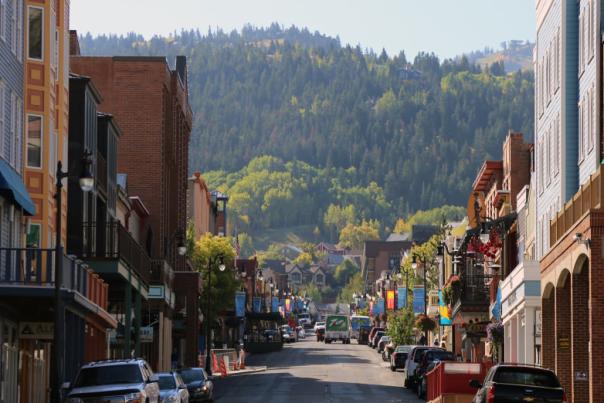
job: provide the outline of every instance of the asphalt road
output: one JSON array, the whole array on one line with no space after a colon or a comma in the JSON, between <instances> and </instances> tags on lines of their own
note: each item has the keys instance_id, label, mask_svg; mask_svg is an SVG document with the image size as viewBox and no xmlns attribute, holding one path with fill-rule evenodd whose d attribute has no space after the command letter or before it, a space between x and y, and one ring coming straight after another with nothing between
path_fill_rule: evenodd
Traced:
<instances>
[{"instance_id":1,"label":"asphalt road","mask_svg":"<svg viewBox=\"0 0 604 403\"><path fill-rule=\"evenodd\" d=\"M267 365L267 371L253 374L244 374L215 380L215 401L222 402L292 403L297 402L311 403L328 402L421 402L412 393L402 387L402 373L391 371L388 366L374 350L364 345L357 345L354 340L349 346L338 343L327 344L320 343L309 337L296 343L285 345L281 352L249 356L248 365Z\"/></svg>"}]
</instances>

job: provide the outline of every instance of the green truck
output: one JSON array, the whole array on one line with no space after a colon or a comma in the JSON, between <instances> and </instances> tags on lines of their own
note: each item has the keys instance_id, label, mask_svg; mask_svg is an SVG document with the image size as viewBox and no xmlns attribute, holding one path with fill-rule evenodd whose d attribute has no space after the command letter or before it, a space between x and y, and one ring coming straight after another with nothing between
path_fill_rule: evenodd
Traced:
<instances>
[{"instance_id":1,"label":"green truck","mask_svg":"<svg viewBox=\"0 0 604 403\"><path fill-rule=\"evenodd\" d=\"M327 315L326 319L325 332L325 343L329 344L333 341L339 340L346 344L350 344L351 334L350 324L350 320L349 316L345 315Z\"/></svg>"}]
</instances>

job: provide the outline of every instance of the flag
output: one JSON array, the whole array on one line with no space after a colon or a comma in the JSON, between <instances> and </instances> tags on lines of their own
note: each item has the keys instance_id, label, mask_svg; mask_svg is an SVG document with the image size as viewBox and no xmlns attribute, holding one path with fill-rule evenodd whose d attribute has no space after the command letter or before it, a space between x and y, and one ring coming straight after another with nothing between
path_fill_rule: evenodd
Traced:
<instances>
[{"instance_id":1,"label":"flag","mask_svg":"<svg viewBox=\"0 0 604 403\"><path fill-rule=\"evenodd\" d=\"M425 291L423 287L416 287L413 291L413 309L414 313L424 313L425 305L424 297L425 295Z\"/></svg>"},{"instance_id":2,"label":"flag","mask_svg":"<svg viewBox=\"0 0 604 403\"><path fill-rule=\"evenodd\" d=\"M440 325L443 326L452 326L451 312L450 308L444 303L444 299L441 291L438 292L439 300L439 307Z\"/></svg>"}]
</instances>

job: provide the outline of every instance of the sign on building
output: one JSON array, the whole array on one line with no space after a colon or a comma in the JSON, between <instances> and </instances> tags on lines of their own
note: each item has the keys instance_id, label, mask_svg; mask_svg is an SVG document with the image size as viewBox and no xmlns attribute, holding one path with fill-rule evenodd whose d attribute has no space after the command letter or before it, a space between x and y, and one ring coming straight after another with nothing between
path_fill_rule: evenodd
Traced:
<instances>
[{"instance_id":1,"label":"sign on building","mask_svg":"<svg viewBox=\"0 0 604 403\"><path fill-rule=\"evenodd\" d=\"M21 322L19 325L19 338L22 339L49 340L53 339L54 326L52 322Z\"/></svg>"}]
</instances>

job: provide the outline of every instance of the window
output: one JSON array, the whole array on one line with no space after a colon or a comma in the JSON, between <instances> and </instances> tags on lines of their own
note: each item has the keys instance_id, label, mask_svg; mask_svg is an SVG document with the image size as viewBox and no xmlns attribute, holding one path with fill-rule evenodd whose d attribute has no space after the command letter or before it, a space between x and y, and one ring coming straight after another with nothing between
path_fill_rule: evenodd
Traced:
<instances>
[{"instance_id":1,"label":"window","mask_svg":"<svg viewBox=\"0 0 604 403\"><path fill-rule=\"evenodd\" d=\"M561 131L560 124L560 117L558 116L554 123L554 140L553 138L554 144L554 177L559 173L560 161L560 153L559 155L561 137L560 135Z\"/></svg>"},{"instance_id":2,"label":"window","mask_svg":"<svg viewBox=\"0 0 604 403\"><path fill-rule=\"evenodd\" d=\"M15 152L14 150L15 158L15 167L17 172L21 173L22 155L23 121L23 101L20 99L18 99L17 104L17 109L16 113L17 119L17 127L16 132L17 134L14 142L15 146Z\"/></svg>"},{"instance_id":3,"label":"window","mask_svg":"<svg viewBox=\"0 0 604 403\"><path fill-rule=\"evenodd\" d=\"M578 158L579 162L583 160L583 119L582 102L579 103L578 114L579 118L578 131L579 129L578 138Z\"/></svg>"},{"instance_id":4,"label":"window","mask_svg":"<svg viewBox=\"0 0 604 403\"><path fill-rule=\"evenodd\" d=\"M42 117L37 115L28 115L27 138L27 166L34 168L42 168L42 135L43 131L42 122Z\"/></svg>"},{"instance_id":5,"label":"window","mask_svg":"<svg viewBox=\"0 0 604 403\"><path fill-rule=\"evenodd\" d=\"M317 274L316 278L316 282L319 284L323 284L324 280L324 276L321 274Z\"/></svg>"},{"instance_id":6,"label":"window","mask_svg":"<svg viewBox=\"0 0 604 403\"><path fill-rule=\"evenodd\" d=\"M11 4L11 42L10 40L11 46L11 50L16 56L17 44L17 4L18 0L10 0Z\"/></svg>"},{"instance_id":7,"label":"window","mask_svg":"<svg viewBox=\"0 0 604 403\"><path fill-rule=\"evenodd\" d=\"M0 80L0 154L3 148L2 146L3 142L1 139L3 139L5 135L6 126L5 105L5 94L6 92L4 83Z\"/></svg>"},{"instance_id":8,"label":"window","mask_svg":"<svg viewBox=\"0 0 604 403\"><path fill-rule=\"evenodd\" d=\"M0 0L0 39L5 40L6 38L7 25L6 12L6 1L8 0Z\"/></svg>"},{"instance_id":9,"label":"window","mask_svg":"<svg viewBox=\"0 0 604 403\"><path fill-rule=\"evenodd\" d=\"M590 116L589 121L591 126L589 135L588 140L588 151L592 150L594 146L594 140L596 136L597 128L597 124L595 120L596 116L596 112L595 108L596 104L595 93L595 83L592 87L589 94L590 104Z\"/></svg>"},{"instance_id":10,"label":"window","mask_svg":"<svg viewBox=\"0 0 604 403\"><path fill-rule=\"evenodd\" d=\"M50 142L49 159L50 175L54 177L55 175L55 168L57 164L57 135L56 131L51 124L50 133Z\"/></svg>"},{"instance_id":11,"label":"window","mask_svg":"<svg viewBox=\"0 0 604 403\"><path fill-rule=\"evenodd\" d=\"M51 11L50 18L51 19L50 24L50 30L51 28L50 37L50 51L51 63L50 63L52 71L54 72L55 78L57 78L58 60L59 47L58 38L59 36L56 18L56 13L53 11Z\"/></svg>"},{"instance_id":12,"label":"window","mask_svg":"<svg viewBox=\"0 0 604 403\"><path fill-rule=\"evenodd\" d=\"M10 111L11 117L11 121L9 134L5 142L6 149L4 154L7 161L14 167L15 163L14 154L14 142L17 136L17 122L18 118L17 113L17 97L15 92L11 91L11 107Z\"/></svg>"},{"instance_id":13,"label":"window","mask_svg":"<svg viewBox=\"0 0 604 403\"><path fill-rule=\"evenodd\" d=\"M16 42L17 40L16 51L17 59L22 62L23 54L23 2L19 0L14 0L17 4L17 12L16 35Z\"/></svg>"},{"instance_id":14,"label":"window","mask_svg":"<svg viewBox=\"0 0 604 403\"><path fill-rule=\"evenodd\" d=\"M43 60L43 30L44 28L43 24L44 10L41 8L29 6L28 9L28 57L32 59Z\"/></svg>"},{"instance_id":15,"label":"window","mask_svg":"<svg viewBox=\"0 0 604 403\"><path fill-rule=\"evenodd\" d=\"M28 233L26 237L26 247L31 248L37 248L41 247L41 224L37 223L35 224L30 224Z\"/></svg>"},{"instance_id":16,"label":"window","mask_svg":"<svg viewBox=\"0 0 604 403\"><path fill-rule=\"evenodd\" d=\"M292 281L296 283L298 283L302 280L301 279L300 273L293 273L292 276Z\"/></svg>"}]
</instances>

